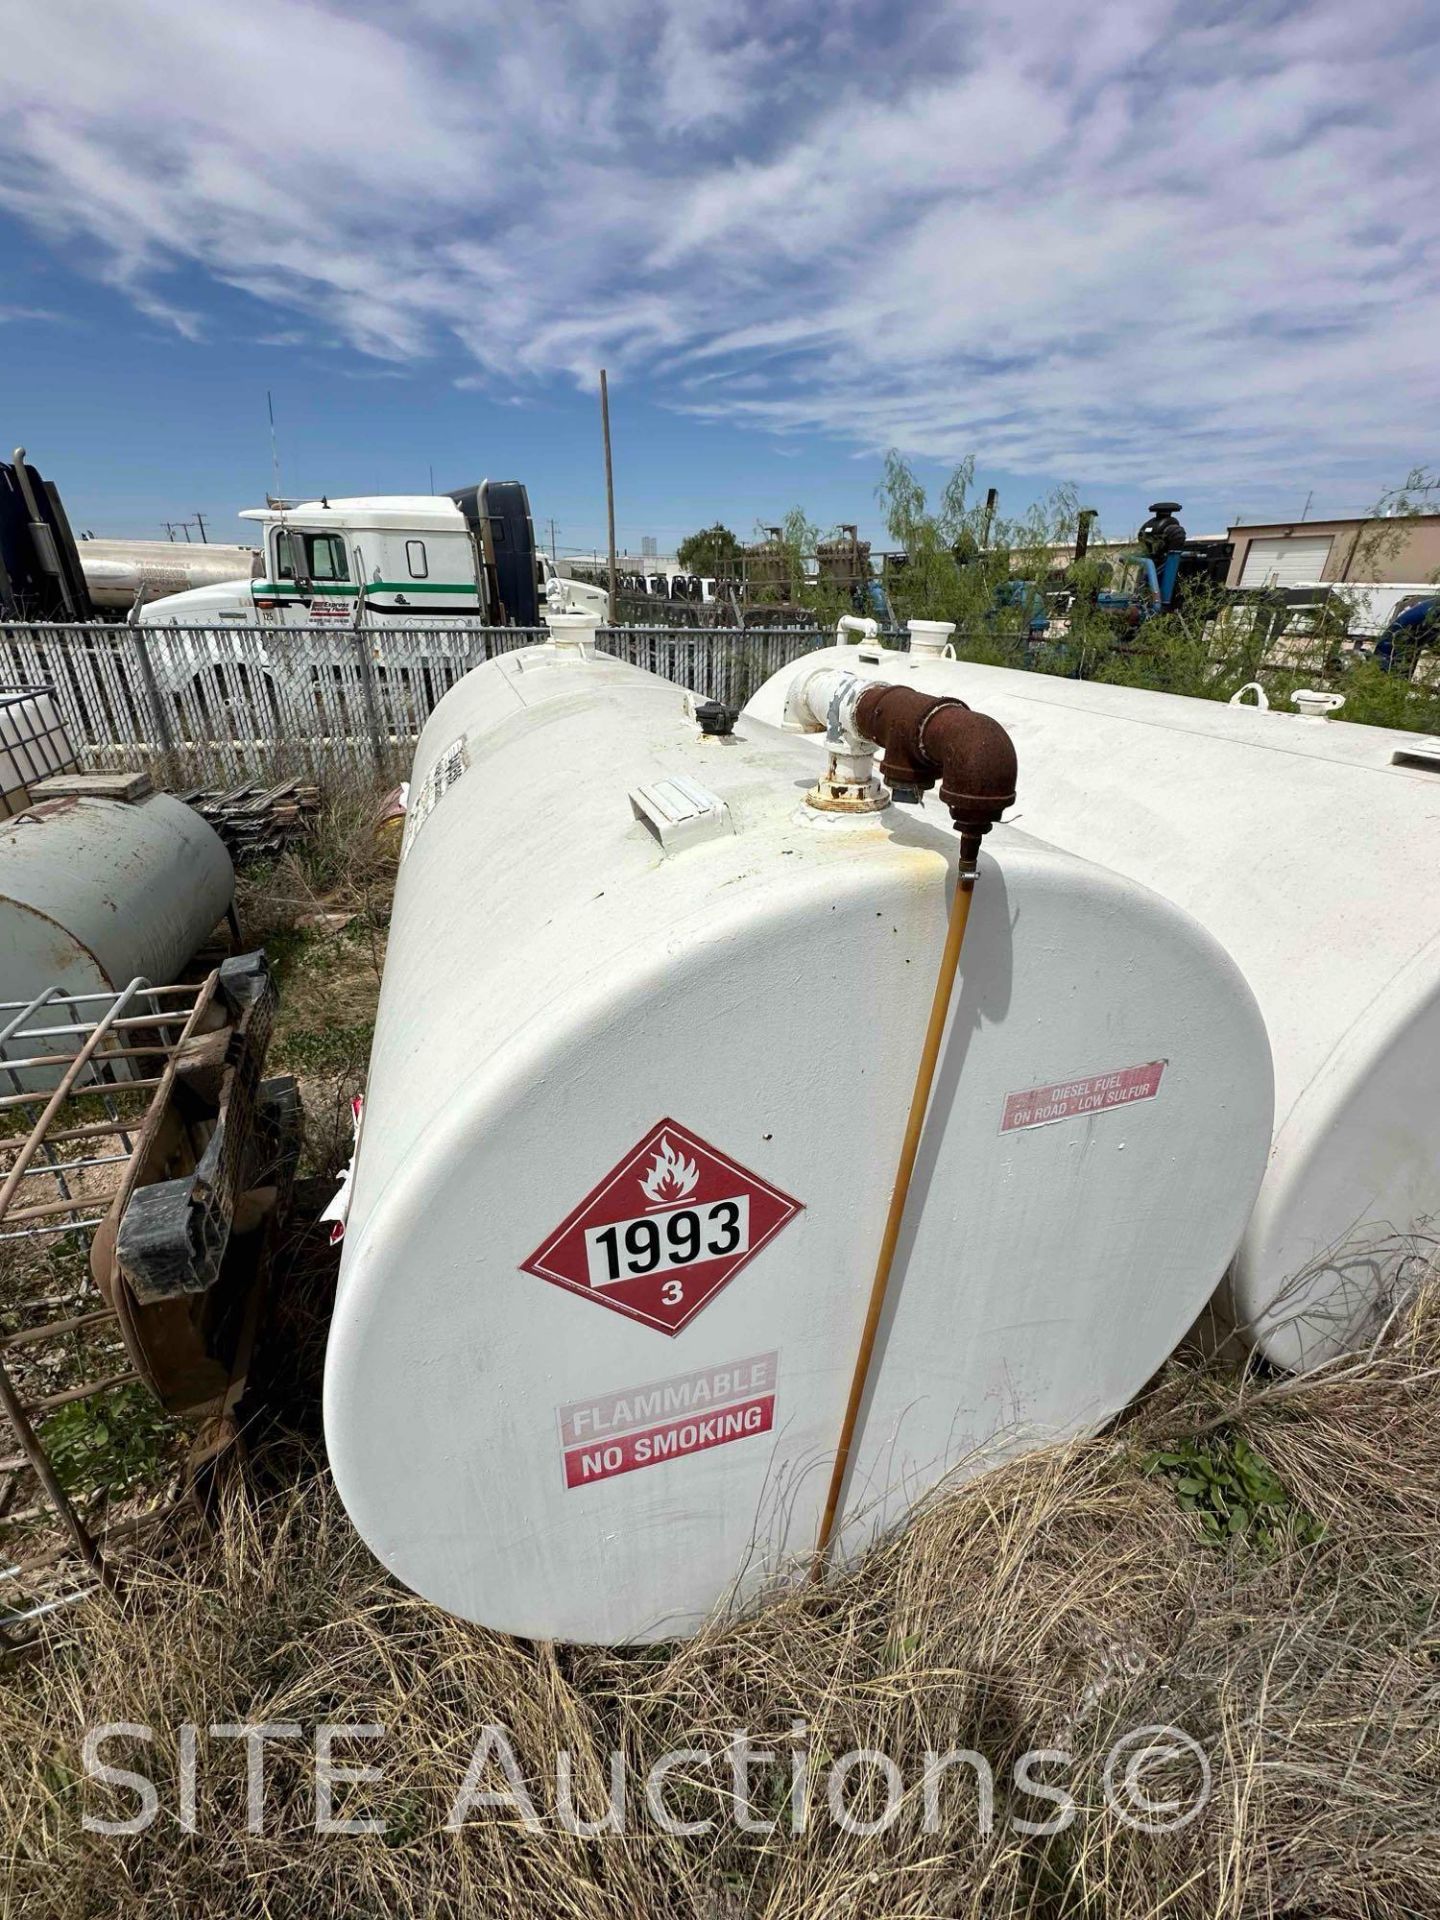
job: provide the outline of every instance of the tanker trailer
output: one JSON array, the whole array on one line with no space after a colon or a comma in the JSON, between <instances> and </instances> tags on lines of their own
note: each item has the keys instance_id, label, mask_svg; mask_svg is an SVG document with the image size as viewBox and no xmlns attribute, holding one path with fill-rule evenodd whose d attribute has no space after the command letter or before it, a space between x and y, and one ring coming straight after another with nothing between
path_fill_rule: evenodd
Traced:
<instances>
[{"instance_id":1,"label":"tanker trailer","mask_svg":"<svg viewBox=\"0 0 1440 1920\"><path fill-rule=\"evenodd\" d=\"M1239 964L1264 1013L1276 1076L1276 1130L1265 1179L1226 1288L1225 1306L1244 1337L1276 1365L1299 1372L1370 1343L1435 1257L1440 1181L1434 1114L1440 1075L1440 740L1328 719L1336 696L1299 692L1289 713L946 660L947 625L914 621L909 654L865 645L822 650L772 676L744 710L748 722L809 727L797 694L807 674L843 664L854 672L980 703L1012 733L1026 769L1019 816L1027 830L1158 891L1204 924Z\"/></svg>"},{"instance_id":2,"label":"tanker trailer","mask_svg":"<svg viewBox=\"0 0 1440 1920\"><path fill-rule=\"evenodd\" d=\"M747 1599L815 1552L838 1460L845 1460L833 1552L848 1559L944 1478L1104 1424L1164 1362L1213 1292L1250 1213L1270 1137L1272 1086L1263 1022L1237 967L1195 920L1130 879L1001 824L977 856L973 832L896 805L844 740L818 787L807 741L725 713L572 637L594 623L553 614L552 641L486 662L445 694L418 745L325 1374L325 1433L338 1490L361 1535L402 1582L459 1616L522 1635L622 1644L684 1634L727 1598ZM878 1270L930 1014L941 1042L885 1293L871 1326ZM1006 790L967 796L964 754L945 774L947 805L1003 806ZM936 985L957 922L965 940L953 997Z\"/></svg>"},{"instance_id":3,"label":"tanker trailer","mask_svg":"<svg viewBox=\"0 0 1440 1920\"><path fill-rule=\"evenodd\" d=\"M77 543L76 551L93 607L103 613L116 616L130 613L139 598L143 605L184 592L250 580L260 559L255 549L219 543L96 539L88 536Z\"/></svg>"}]
</instances>

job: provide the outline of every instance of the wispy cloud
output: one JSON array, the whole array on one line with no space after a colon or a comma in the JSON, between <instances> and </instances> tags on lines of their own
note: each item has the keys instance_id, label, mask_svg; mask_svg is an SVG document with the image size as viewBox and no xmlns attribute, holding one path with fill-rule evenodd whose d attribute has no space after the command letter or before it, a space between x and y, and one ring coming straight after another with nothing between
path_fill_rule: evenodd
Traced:
<instances>
[{"instance_id":1,"label":"wispy cloud","mask_svg":"<svg viewBox=\"0 0 1440 1920\"><path fill-rule=\"evenodd\" d=\"M557 376L589 382L600 363L692 415L945 457L973 448L991 465L1121 483L1246 489L1369 485L1433 453L1422 437L1437 408L1440 202L1433 189L1437 14L1427 0L1402 0L1363 23L1339 0L1233 9L1212 0L982 0L976 5L841 0L818 13L798 0L545 0L521 10L482 0L332 7L301 0L135 0L120 10L57 0L10 14L5 51L12 111L0 136L0 202L61 245L77 242L142 311L193 336L206 333L194 269L322 330L396 369L433 355L498 398ZM184 304L167 291L186 269Z\"/></svg>"},{"instance_id":2,"label":"wispy cloud","mask_svg":"<svg viewBox=\"0 0 1440 1920\"><path fill-rule=\"evenodd\" d=\"M0 324L27 323L44 323L54 325L67 325L67 317L55 311L43 308L14 304L0 303Z\"/></svg>"}]
</instances>

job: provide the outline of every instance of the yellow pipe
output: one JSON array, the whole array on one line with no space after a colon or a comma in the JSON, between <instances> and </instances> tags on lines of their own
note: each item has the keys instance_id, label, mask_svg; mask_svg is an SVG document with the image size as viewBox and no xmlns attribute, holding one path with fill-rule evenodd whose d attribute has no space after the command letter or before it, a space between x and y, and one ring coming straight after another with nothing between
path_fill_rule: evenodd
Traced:
<instances>
[{"instance_id":1,"label":"yellow pipe","mask_svg":"<svg viewBox=\"0 0 1440 1920\"><path fill-rule=\"evenodd\" d=\"M904 1139L871 1289L870 1297L811 1571L811 1580L820 1581L825 1571L884 1304L947 1021L967 925L976 875L975 854L962 840L961 862L924 1042L912 1094Z\"/></svg>"}]
</instances>

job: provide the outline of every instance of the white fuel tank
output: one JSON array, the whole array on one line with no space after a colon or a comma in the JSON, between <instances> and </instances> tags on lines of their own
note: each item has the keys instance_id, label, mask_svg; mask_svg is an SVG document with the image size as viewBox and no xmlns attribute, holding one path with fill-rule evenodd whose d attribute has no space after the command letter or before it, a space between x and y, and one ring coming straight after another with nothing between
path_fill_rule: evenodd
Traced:
<instances>
[{"instance_id":1,"label":"white fuel tank","mask_svg":"<svg viewBox=\"0 0 1440 1920\"><path fill-rule=\"evenodd\" d=\"M796 675L835 665L962 699L999 719L1014 739L1026 776L1015 816L1028 830L1156 889L1203 922L1240 965L1264 1013L1276 1070L1276 1129L1268 1171L1230 1278L1231 1310L1243 1333L1279 1366L1303 1370L1364 1344L1435 1255L1440 1186L1435 1117L1440 1077L1440 741L1293 712L1269 711L1061 678L860 647L822 650L771 678L747 707L745 719L779 724ZM820 764L824 750L812 740L810 766Z\"/></svg>"},{"instance_id":2,"label":"white fuel tank","mask_svg":"<svg viewBox=\"0 0 1440 1920\"><path fill-rule=\"evenodd\" d=\"M611 659L542 646L481 665L440 701L419 743L325 1378L325 1432L338 1488L359 1531L399 1579L457 1614L521 1635L617 1643L683 1634L732 1594L747 1596L813 1546L845 1406L946 926L958 836L899 807L849 818L808 809L809 743L750 721L729 738L703 735L677 686ZM985 841L956 996L846 1491L842 1551L851 1553L943 1477L1103 1423L1151 1377L1205 1304L1249 1216L1270 1136L1271 1077L1263 1024L1237 967L1193 919L1132 881L1002 826Z\"/></svg>"}]
</instances>

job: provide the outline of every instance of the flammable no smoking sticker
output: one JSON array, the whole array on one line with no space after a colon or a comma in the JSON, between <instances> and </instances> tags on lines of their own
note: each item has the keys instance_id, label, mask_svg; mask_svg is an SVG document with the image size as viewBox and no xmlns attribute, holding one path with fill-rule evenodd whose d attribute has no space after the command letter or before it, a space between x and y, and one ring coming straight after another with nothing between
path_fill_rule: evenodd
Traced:
<instances>
[{"instance_id":1,"label":"flammable no smoking sticker","mask_svg":"<svg viewBox=\"0 0 1440 1920\"><path fill-rule=\"evenodd\" d=\"M772 1351L563 1406L558 1411L564 1480L568 1490L773 1431L779 1354Z\"/></svg>"},{"instance_id":2,"label":"flammable no smoking sticker","mask_svg":"<svg viewBox=\"0 0 1440 1920\"><path fill-rule=\"evenodd\" d=\"M802 1209L802 1204L668 1118L651 1129L585 1197L522 1266L522 1270L674 1336Z\"/></svg>"}]
</instances>

